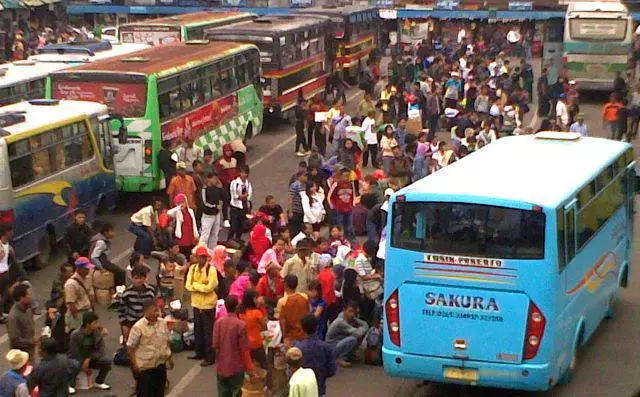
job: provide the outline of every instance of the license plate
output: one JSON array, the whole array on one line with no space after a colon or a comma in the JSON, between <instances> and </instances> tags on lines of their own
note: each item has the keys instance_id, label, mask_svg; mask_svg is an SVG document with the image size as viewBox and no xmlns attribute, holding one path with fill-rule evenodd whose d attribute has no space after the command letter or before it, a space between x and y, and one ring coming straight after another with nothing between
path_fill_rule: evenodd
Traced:
<instances>
[{"instance_id":1,"label":"license plate","mask_svg":"<svg viewBox=\"0 0 640 397\"><path fill-rule=\"evenodd\" d=\"M444 372L444 378L448 379L466 382L478 382L478 373L477 369L469 369L453 367L445 367Z\"/></svg>"}]
</instances>

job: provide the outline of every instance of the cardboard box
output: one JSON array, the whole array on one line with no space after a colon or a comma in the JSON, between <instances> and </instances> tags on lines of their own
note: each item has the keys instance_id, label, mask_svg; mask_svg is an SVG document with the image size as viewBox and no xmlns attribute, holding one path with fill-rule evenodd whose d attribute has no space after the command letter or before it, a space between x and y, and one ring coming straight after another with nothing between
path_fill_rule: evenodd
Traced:
<instances>
[{"instance_id":1,"label":"cardboard box","mask_svg":"<svg viewBox=\"0 0 640 397\"><path fill-rule=\"evenodd\" d=\"M111 304L112 302L113 291L110 289L106 289L94 288L95 293L96 297L96 302L101 305L105 305L107 306Z\"/></svg>"},{"instance_id":2,"label":"cardboard box","mask_svg":"<svg viewBox=\"0 0 640 397\"><path fill-rule=\"evenodd\" d=\"M416 117L418 118L410 118L407 120L407 124L406 131L410 133L416 135L420 134L423 128L422 127L422 121L420 116Z\"/></svg>"},{"instance_id":3,"label":"cardboard box","mask_svg":"<svg viewBox=\"0 0 640 397\"><path fill-rule=\"evenodd\" d=\"M94 269L91 275L92 286L96 289L112 289L115 285L114 274L106 270Z\"/></svg>"}]
</instances>

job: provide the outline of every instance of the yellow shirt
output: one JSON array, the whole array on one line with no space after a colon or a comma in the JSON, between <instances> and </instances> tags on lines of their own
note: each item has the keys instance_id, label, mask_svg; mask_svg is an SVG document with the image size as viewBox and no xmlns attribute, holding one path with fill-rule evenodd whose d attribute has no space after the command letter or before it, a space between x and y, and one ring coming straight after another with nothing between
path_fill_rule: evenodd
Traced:
<instances>
[{"instance_id":1,"label":"yellow shirt","mask_svg":"<svg viewBox=\"0 0 640 397\"><path fill-rule=\"evenodd\" d=\"M192 264L188 271L185 289L191 292L191 306L202 310L206 310L215 308L217 301L217 297L215 290L218 284L217 273L215 268L208 265L201 267L196 264Z\"/></svg>"}]
</instances>

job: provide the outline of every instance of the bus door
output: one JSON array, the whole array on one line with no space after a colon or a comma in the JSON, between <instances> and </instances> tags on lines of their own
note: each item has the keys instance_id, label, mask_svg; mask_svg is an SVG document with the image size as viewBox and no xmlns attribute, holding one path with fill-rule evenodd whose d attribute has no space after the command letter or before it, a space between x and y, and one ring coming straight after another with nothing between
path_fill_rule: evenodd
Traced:
<instances>
[{"instance_id":1,"label":"bus door","mask_svg":"<svg viewBox=\"0 0 640 397\"><path fill-rule=\"evenodd\" d=\"M573 199L569 204L565 205L564 210L564 238L560 241L564 241L564 258L560 258L559 267L560 265L560 270L564 270L568 264L572 261L576 253L576 238L575 240L576 222L577 200ZM569 278L573 279L579 275L570 276L566 270L564 273L562 280L565 289L573 282ZM578 269L580 273L582 271Z\"/></svg>"},{"instance_id":2,"label":"bus door","mask_svg":"<svg viewBox=\"0 0 640 397\"><path fill-rule=\"evenodd\" d=\"M108 115L104 115L95 120L98 122L92 122L94 136L98 144L99 149L102 156L102 164L107 171L114 171L114 150L111 133L110 122L110 118Z\"/></svg>"},{"instance_id":3,"label":"bus door","mask_svg":"<svg viewBox=\"0 0 640 397\"><path fill-rule=\"evenodd\" d=\"M562 69L563 43L563 35L564 27L563 20L558 19L548 20L545 31L543 41L543 61L542 65L548 69L548 81L550 85L555 83Z\"/></svg>"}]
</instances>

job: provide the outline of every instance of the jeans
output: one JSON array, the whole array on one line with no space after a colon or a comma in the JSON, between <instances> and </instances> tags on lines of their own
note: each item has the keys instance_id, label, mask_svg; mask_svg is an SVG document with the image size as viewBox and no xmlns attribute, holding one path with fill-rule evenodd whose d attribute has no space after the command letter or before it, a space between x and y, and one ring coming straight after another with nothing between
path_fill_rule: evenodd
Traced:
<instances>
[{"instance_id":1,"label":"jeans","mask_svg":"<svg viewBox=\"0 0 640 397\"><path fill-rule=\"evenodd\" d=\"M98 358L91 358L89 365L89 369L95 369L99 370L98 375L95 379L95 384L102 384L105 382L107 375L111 370L112 360L106 356L102 356ZM72 378L70 384L73 387L75 387L76 377ZM80 367L82 367L82 362L80 362Z\"/></svg>"},{"instance_id":2,"label":"jeans","mask_svg":"<svg viewBox=\"0 0 640 397\"><path fill-rule=\"evenodd\" d=\"M337 343L333 349L333 353L335 360L340 359L344 360L352 356L356 349L358 343L358 339L354 336L348 336Z\"/></svg>"},{"instance_id":3,"label":"jeans","mask_svg":"<svg viewBox=\"0 0 640 397\"><path fill-rule=\"evenodd\" d=\"M345 237L350 240L354 240L355 237L353 229L353 212L346 212L348 213L336 211L336 220L335 218L336 225L340 226L344 231Z\"/></svg>"},{"instance_id":4,"label":"jeans","mask_svg":"<svg viewBox=\"0 0 640 397\"><path fill-rule=\"evenodd\" d=\"M218 397L241 397L241 390L244 380L244 374L242 371L241 373L234 375L230 377L224 377L217 373L217 379Z\"/></svg>"},{"instance_id":5,"label":"jeans","mask_svg":"<svg viewBox=\"0 0 640 397\"><path fill-rule=\"evenodd\" d=\"M618 121L605 121L605 129L607 133L608 138L613 140L617 139L619 126L617 122Z\"/></svg>"},{"instance_id":6,"label":"jeans","mask_svg":"<svg viewBox=\"0 0 640 397\"><path fill-rule=\"evenodd\" d=\"M231 206L230 207L230 222L229 239L241 239L246 221L246 210Z\"/></svg>"},{"instance_id":7,"label":"jeans","mask_svg":"<svg viewBox=\"0 0 640 397\"><path fill-rule=\"evenodd\" d=\"M194 314L194 326L195 348L195 352L196 356L201 357L208 362L214 363L213 336L213 329L215 317L215 309L203 309L193 308Z\"/></svg>"},{"instance_id":8,"label":"jeans","mask_svg":"<svg viewBox=\"0 0 640 397\"><path fill-rule=\"evenodd\" d=\"M376 144L367 144L366 150L364 151L363 156L363 165L365 168L368 164L369 155L371 155L371 162L373 167L376 168L378 167L377 161L378 149L378 145Z\"/></svg>"},{"instance_id":9,"label":"jeans","mask_svg":"<svg viewBox=\"0 0 640 397\"><path fill-rule=\"evenodd\" d=\"M366 229L368 241L369 240L376 242L378 241L378 231L375 223L368 218L370 217L367 217L366 222Z\"/></svg>"},{"instance_id":10,"label":"jeans","mask_svg":"<svg viewBox=\"0 0 640 397\"><path fill-rule=\"evenodd\" d=\"M425 161L425 157L423 156L416 155L415 159L414 157L412 175L413 173L412 182L415 182L427 176L427 173Z\"/></svg>"},{"instance_id":11,"label":"jeans","mask_svg":"<svg viewBox=\"0 0 640 397\"><path fill-rule=\"evenodd\" d=\"M153 248L153 239L147 227L143 225L138 225L132 222L131 221L128 227L128 231L136 236L136 240L134 244L134 251L138 252L146 256L150 255Z\"/></svg>"},{"instance_id":12,"label":"jeans","mask_svg":"<svg viewBox=\"0 0 640 397\"><path fill-rule=\"evenodd\" d=\"M300 146L304 152L305 151L309 150L309 148L306 141L304 130L304 123L303 121L300 123L296 123L296 124L295 128L296 132L295 151L297 152L300 150Z\"/></svg>"},{"instance_id":13,"label":"jeans","mask_svg":"<svg viewBox=\"0 0 640 397\"><path fill-rule=\"evenodd\" d=\"M221 225L221 214L219 213L215 215L211 215L203 214L201 222L201 232L200 241L206 244L207 247L212 250L216 247L219 239L219 233Z\"/></svg>"},{"instance_id":14,"label":"jeans","mask_svg":"<svg viewBox=\"0 0 640 397\"><path fill-rule=\"evenodd\" d=\"M291 217L289 220L290 235L295 237L302 229L303 225L303 221L304 217L303 213L299 213L293 212Z\"/></svg>"},{"instance_id":15,"label":"jeans","mask_svg":"<svg viewBox=\"0 0 640 397\"><path fill-rule=\"evenodd\" d=\"M150 369L142 370L137 374L136 381L136 397L161 397L165 395L165 389L167 381L167 369L165 364L162 364L157 367Z\"/></svg>"}]
</instances>

